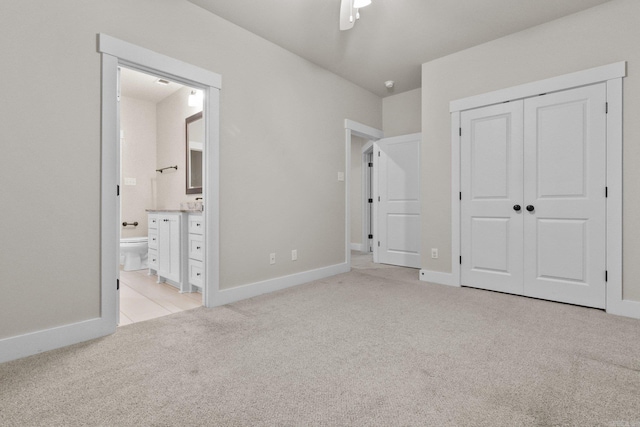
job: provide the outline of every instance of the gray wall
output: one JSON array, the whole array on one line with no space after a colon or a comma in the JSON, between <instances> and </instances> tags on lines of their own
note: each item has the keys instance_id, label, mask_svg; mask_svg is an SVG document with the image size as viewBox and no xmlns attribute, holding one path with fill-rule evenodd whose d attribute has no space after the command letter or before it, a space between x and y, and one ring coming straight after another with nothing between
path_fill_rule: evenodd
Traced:
<instances>
[{"instance_id":1,"label":"gray wall","mask_svg":"<svg viewBox=\"0 0 640 427\"><path fill-rule=\"evenodd\" d=\"M422 127L421 116L421 88L386 97L383 100L383 130L385 137L390 137L417 133L421 132Z\"/></svg>"},{"instance_id":2,"label":"gray wall","mask_svg":"<svg viewBox=\"0 0 640 427\"><path fill-rule=\"evenodd\" d=\"M427 251L423 251L422 268L444 272L451 272L450 149L450 124L449 101L624 60L628 61L628 77L624 79L624 261L624 298L640 301L640 265L636 260L640 258L640 221L637 214L640 203L640 180L637 172L640 161L640 86L640 50L637 45L640 38L640 2L636 0L615 0L597 7L542 25L424 64L422 68L422 126L423 132L422 177L423 207L422 248L439 248L440 259L431 259Z\"/></svg>"},{"instance_id":3,"label":"gray wall","mask_svg":"<svg viewBox=\"0 0 640 427\"><path fill-rule=\"evenodd\" d=\"M179 0L64 0L53 2L27 0L1 3L0 72L0 139L3 143L0 167L3 207L0 221L2 289L0 301L0 339L93 318L100 315L100 56L96 51L96 34L101 32L221 74L221 219L221 289L341 263L345 260L344 243L345 185L337 181L336 172L345 170L344 118L382 128L382 99L345 80L187 2ZM278 264L269 266L269 252L278 252ZM292 262L286 254L297 248L299 261Z\"/></svg>"},{"instance_id":4,"label":"gray wall","mask_svg":"<svg viewBox=\"0 0 640 427\"><path fill-rule=\"evenodd\" d=\"M177 170L171 169L157 174L157 209L179 209L182 202L195 201L195 197L202 197L202 194L186 194L186 149L185 118L202 111L202 107L188 107L188 99L191 88L183 87L157 104L157 127L158 131L156 168L162 168L177 165Z\"/></svg>"}]
</instances>

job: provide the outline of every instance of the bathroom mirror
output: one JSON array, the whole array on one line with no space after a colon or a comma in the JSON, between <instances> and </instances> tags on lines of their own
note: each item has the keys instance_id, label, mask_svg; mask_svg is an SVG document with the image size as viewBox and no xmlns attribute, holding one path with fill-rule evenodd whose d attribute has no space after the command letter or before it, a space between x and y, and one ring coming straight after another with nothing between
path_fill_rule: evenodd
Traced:
<instances>
[{"instance_id":1,"label":"bathroom mirror","mask_svg":"<svg viewBox=\"0 0 640 427\"><path fill-rule=\"evenodd\" d=\"M202 111L186 118L186 194L202 194L202 183L204 135L204 122L202 118Z\"/></svg>"}]
</instances>

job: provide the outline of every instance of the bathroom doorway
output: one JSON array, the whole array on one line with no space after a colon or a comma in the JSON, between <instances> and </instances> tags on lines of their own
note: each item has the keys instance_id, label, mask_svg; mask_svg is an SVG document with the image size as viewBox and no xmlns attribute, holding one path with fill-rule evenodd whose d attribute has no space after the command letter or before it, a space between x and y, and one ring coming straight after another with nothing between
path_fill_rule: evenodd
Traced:
<instances>
[{"instance_id":1,"label":"bathroom doorway","mask_svg":"<svg viewBox=\"0 0 640 427\"><path fill-rule=\"evenodd\" d=\"M190 233L189 223L196 218L204 226L202 213L203 205L204 140L203 91L163 77L124 66L119 66L119 103L120 125L119 142L120 204L118 225L120 242L118 247L119 271L118 325L122 326L198 307L203 304L203 281L197 282L203 273L204 248L202 231ZM201 243L191 246L190 242L194 239ZM173 221L165 228L169 218Z\"/></svg>"}]
</instances>

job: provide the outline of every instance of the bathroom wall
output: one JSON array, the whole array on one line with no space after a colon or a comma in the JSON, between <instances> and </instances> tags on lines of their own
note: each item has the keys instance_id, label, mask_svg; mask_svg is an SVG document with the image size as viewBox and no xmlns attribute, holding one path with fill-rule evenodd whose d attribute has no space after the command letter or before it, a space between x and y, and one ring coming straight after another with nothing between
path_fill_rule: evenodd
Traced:
<instances>
[{"instance_id":1,"label":"bathroom wall","mask_svg":"<svg viewBox=\"0 0 640 427\"><path fill-rule=\"evenodd\" d=\"M131 226L121 227L121 238L147 236L147 214L146 209L154 208L156 204L155 198L156 168L156 103L123 96L120 103L121 113L121 128L123 136L121 140L121 220L129 222L136 221L140 224L136 227ZM125 178L132 178L136 180L135 185L127 185Z\"/></svg>"},{"instance_id":2,"label":"bathroom wall","mask_svg":"<svg viewBox=\"0 0 640 427\"><path fill-rule=\"evenodd\" d=\"M202 197L202 194L186 194L186 147L185 118L202 111L202 107L188 107L188 98L192 88L185 87L180 89L157 104L157 156L155 169L178 165L178 169L166 170L162 173L156 173L157 185L157 209L179 209L182 202L195 201L195 197Z\"/></svg>"}]
</instances>

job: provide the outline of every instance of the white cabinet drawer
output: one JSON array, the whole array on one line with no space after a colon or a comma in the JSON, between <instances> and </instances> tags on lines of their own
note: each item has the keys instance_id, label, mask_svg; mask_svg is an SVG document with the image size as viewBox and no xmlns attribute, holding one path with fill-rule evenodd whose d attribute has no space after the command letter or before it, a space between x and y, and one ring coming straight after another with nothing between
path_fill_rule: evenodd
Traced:
<instances>
[{"instance_id":1,"label":"white cabinet drawer","mask_svg":"<svg viewBox=\"0 0 640 427\"><path fill-rule=\"evenodd\" d=\"M203 261L203 251L204 247L203 242L203 236L195 234L189 234L189 258L194 259L199 261Z\"/></svg>"},{"instance_id":2,"label":"white cabinet drawer","mask_svg":"<svg viewBox=\"0 0 640 427\"><path fill-rule=\"evenodd\" d=\"M156 249L157 251L158 245L158 237L157 230L150 230L148 233L148 245L149 249Z\"/></svg>"},{"instance_id":3,"label":"white cabinet drawer","mask_svg":"<svg viewBox=\"0 0 640 427\"><path fill-rule=\"evenodd\" d=\"M188 220L188 233L197 234L203 234L204 230L204 226L203 217L202 215L189 215Z\"/></svg>"},{"instance_id":4,"label":"white cabinet drawer","mask_svg":"<svg viewBox=\"0 0 640 427\"><path fill-rule=\"evenodd\" d=\"M189 282L193 285L197 286L201 288L203 287L203 273L204 275L203 262L189 259Z\"/></svg>"},{"instance_id":5,"label":"white cabinet drawer","mask_svg":"<svg viewBox=\"0 0 640 427\"><path fill-rule=\"evenodd\" d=\"M149 214L148 217L148 228L151 229L157 229L158 220L158 216L155 214Z\"/></svg>"},{"instance_id":6,"label":"white cabinet drawer","mask_svg":"<svg viewBox=\"0 0 640 427\"><path fill-rule=\"evenodd\" d=\"M156 249L152 249L150 248L148 252L148 267L157 271L158 269L158 254Z\"/></svg>"}]
</instances>

